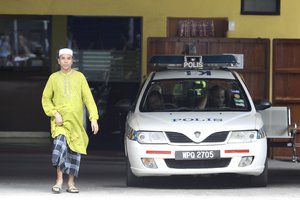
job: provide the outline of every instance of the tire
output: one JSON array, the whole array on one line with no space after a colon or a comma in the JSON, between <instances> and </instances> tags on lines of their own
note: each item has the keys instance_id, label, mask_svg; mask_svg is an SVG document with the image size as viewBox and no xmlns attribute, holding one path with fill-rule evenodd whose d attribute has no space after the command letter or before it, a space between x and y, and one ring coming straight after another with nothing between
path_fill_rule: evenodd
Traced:
<instances>
[{"instance_id":1,"label":"tire","mask_svg":"<svg viewBox=\"0 0 300 200\"><path fill-rule=\"evenodd\" d=\"M253 187L266 187L268 183L268 162L266 157L265 166L265 167L262 173L258 176L251 176L250 179L250 185Z\"/></svg>"},{"instance_id":2,"label":"tire","mask_svg":"<svg viewBox=\"0 0 300 200\"><path fill-rule=\"evenodd\" d=\"M128 187L138 187L143 185L143 177L138 177L133 174L130 167L130 163L128 157L126 160L126 170L127 174L126 179L126 183Z\"/></svg>"}]
</instances>

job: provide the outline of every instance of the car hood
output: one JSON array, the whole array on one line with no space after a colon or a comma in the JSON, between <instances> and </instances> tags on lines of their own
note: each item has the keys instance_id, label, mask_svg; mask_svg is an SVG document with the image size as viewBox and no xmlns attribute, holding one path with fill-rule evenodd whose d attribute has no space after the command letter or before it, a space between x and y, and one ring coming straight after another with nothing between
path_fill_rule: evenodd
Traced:
<instances>
[{"instance_id":1,"label":"car hood","mask_svg":"<svg viewBox=\"0 0 300 200\"><path fill-rule=\"evenodd\" d=\"M129 123L132 128L136 130L147 131L163 131L184 133L186 135L192 135L197 131L201 132L202 136L205 137L215 132L238 130L253 130L258 129L262 127L262 123L261 114L254 112L200 112L196 113L184 112L179 113L167 112L155 112L151 113L140 113L132 114L129 118Z\"/></svg>"}]
</instances>

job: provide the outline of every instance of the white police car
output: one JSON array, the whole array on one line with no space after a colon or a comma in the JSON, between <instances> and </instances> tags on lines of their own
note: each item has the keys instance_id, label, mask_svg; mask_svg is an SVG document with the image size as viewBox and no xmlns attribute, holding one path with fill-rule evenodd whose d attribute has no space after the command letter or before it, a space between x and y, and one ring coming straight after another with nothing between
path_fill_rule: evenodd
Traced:
<instances>
[{"instance_id":1,"label":"white police car","mask_svg":"<svg viewBox=\"0 0 300 200\"><path fill-rule=\"evenodd\" d=\"M152 176L191 175L218 174L224 173L249 175L252 186L266 186L268 181L267 150L267 139L263 127L263 123L260 113L256 110L262 110L271 106L270 102L264 101L257 105L254 104L243 80L237 72L219 66L228 66L236 63L234 56L200 56L192 58L181 56L159 56L152 59L152 63L165 65L174 68L161 71L152 72L144 83L135 102L129 111L126 119L125 138L125 153L127 160L127 186L139 186L143 181L143 177ZM175 69L184 63L187 68Z\"/></svg>"}]
</instances>

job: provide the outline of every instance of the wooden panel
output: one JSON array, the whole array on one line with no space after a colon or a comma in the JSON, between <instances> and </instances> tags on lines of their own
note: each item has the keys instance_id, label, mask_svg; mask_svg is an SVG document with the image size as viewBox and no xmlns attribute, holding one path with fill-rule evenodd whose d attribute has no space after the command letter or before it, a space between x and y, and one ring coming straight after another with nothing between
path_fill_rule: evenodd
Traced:
<instances>
[{"instance_id":1,"label":"wooden panel","mask_svg":"<svg viewBox=\"0 0 300 200\"><path fill-rule=\"evenodd\" d=\"M269 49L270 41L267 39L223 39L215 42L211 42L209 46L210 50L209 54L218 54L227 53L244 54L244 70L236 70L241 74L242 74L249 89L253 99L256 100L264 98L268 98L268 94L269 88L268 89L269 81L269 74L268 76L269 68ZM263 85L263 87L258 86L258 84Z\"/></svg>"},{"instance_id":2,"label":"wooden panel","mask_svg":"<svg viewBox=\"0 0 300 200\"><path fill-rule=\"evenodd\" d=\"M274 39L273 42L273 103L282 103L288 105L291 103L295 103L300 105L300 91L298 88L300 76L300 39Z\"/></svg>"},{"instance_id":3,"label":"wooden panel","mask_svg":"<svg viewBox=\"0 0 300 200\"><path fill-rule=\"evenodd\" d=\"M300 39L273 39L273 67L272 69L273 79L272 83L273 91L272 95L273 105L285 106L289 106L291 111L291 121L300 125L300 92L299 88L300 72ZM273 151L274 157L287 156L291 157L291 149L282 148L278 148ZM296 142L300 144L300 139L299 135L300 131L297 131ZM297 147L297 154L300 155L300 149Z\"/></svg>"},{"instance_id":4,"label":"wooden panel","mask_svg":"<svg viewBox=\"0 0 300 200\"><path fill-rule=\"evenodd\" d=\"M273 64L275 71L282 69L283 70L300 70L300 39L274 39L273 42Z\"/></svg>"},{"instance_id":5,"label":"wooden panel","mask_svg":"<svg viewBox=\"0 0 300 200\"><path fill-rule=\"evenodd\" d=\"M300 93L299 86L300 74L296 73L297 74L291 73L283 72L281 73L275 73L273 85L274 89L274 102L287 102L300 103Z\"/></svg>"},{"instance_id":6,"label":"wooden panel","mask_svg":"<svg viewBox=\"0 0 300 200\"><path fill-rule=\"evenodd\" d=\"M268 93L267 81L266 77L267 72L244 72L241 70L239 70L239 73L243 76L251 95L253 99L254 100L265 99L269 98L268 97L267 91ZM257 86L261 84L264 85L263 87L259 86Z\"/></svg>"},{"instance_id":7,"label":"wooden panel","mask_svg":"<svg viewBox=\"0 0 300 200\"><path fill-rule=\"evenodd\" d=\"M212 42L210 44L210 53L217 53L215 54L227 52L240 54L244 54L244 61L245 63L244 68L253 70L255 69L261 71L265 71L267 67L268 65L269 67L269 40L265 39L223 39L225 40L221 40L216 43Z\"/></svg>"},{"instance_id":8,"label":"wooden panel","mask_svg":"<svg viewBox=\"0 0 300 200\"><path fill-rule=\"evenodd\" d=\"M226 18L180 18L171 17L167 18L167 37L175 37L179 36L178 32L179 26L178 28L179 21L185 20L189 20L188 19L197 21L204 20L212 20L214 25L214 37L226 37L228 29L228 19Z\"/></svg>"},{"instance_id":9,"label":"wooden panel","mask_svg":"<svg viewBox=\"0 0 300 200\"><path fill-rule=\"evenodd\" d=\"M196 39L184 38L172 37L174 38L156 37L151 37L149 38L148 39L148 49L147 54L148 52L148 58L149 58L154 55L163 54L185 54L186 50L186 46L187 48L188 46L192 48L194 46L197 54L201 53L207 53L207 49L208 41L206 40L202 40L200 41Z\"/></svg>"},{"instance_id":10,"label":"wooden panel","mask_svg":"<svg viewBox=\"0 0 300 200\"><path fill-rule=\"evenodd\" d=\"M274 105L280 105L289 106L291 109L291 113L292 121L300 125L300 115L299 117L300 109L300 92L299 88L300 72L300 39L273 39L273 83L272 81L273 88L273 95L272 97Z\"/></svg>"},{"instance_id":11,"label":"wooden panel","mask_svg":"<svg viewBox=\"0 0 300 200\"><path fill-rule=\"evenodd\" d=\"M253 99L256 100L264 98L268 98L269 90L269 55L270 43L269 39L244 39L222 38L180 38L176 37L168 38L160 38L152 37L148 39L148 61L153 55L164 54L187 54L184 50L187 45L193 50L188 54L220 54L227 53L244 54L244 70L236 70L242 74L249 89ZM148 73L153 70L149 64L148 66Z\"/></svg>"}]
</instances>

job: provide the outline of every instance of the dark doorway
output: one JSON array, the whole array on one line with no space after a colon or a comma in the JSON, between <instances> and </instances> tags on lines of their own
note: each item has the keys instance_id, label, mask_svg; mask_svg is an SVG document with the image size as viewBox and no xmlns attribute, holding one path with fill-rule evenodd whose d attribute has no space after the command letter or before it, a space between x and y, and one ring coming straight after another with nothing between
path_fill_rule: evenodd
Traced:
<instances>
[{"instance_id":1,"label":"dark doorway","mask_svg":"<svg viewBox=\"0 0 300 200\"><path fill-rule=\"evenodd\" d=\"M120 120L121 114L115 108L115 104L122 99L129 99L133 101L140 85L141 61L141 18L137 17L84 17L70 16L68 19L68 46L76 50L78 60L77 65L80 71L82 71L86 76L90 85L99 110L100 116L99 124L100 128L100 134L95 137L91 133L88 118L86 124L90 139L89 149L117 149L122 148L122 142L123 134L120 127L124 126Z\"/></svg>"},{"instance_id":2,"label":"dark doorway","mask_svg":"<svg viewBox=\"0 0 300 200\"><path fill-rule=\"evenodd\" d=\"M115 103L122 99L126 98L134 100L140 84L141 66L141 37L142 17L99 17L67 16L67 27L60 27L67 30L67 39L63 47L67 46L75 50L75 62L74 67L83 72L86 76L98 106L100 117L99 123L100 127L100 134L95 137L91 135L90 146L91 149L120 149L122 134L120 130L121 126L119 120L120 115L114 108ZM50 73L50 66L49 61L51 49L51 39L55 33L51 32L51 27L53 22L51 16L46 16L41 19L41 16L5 16L0 19L0 32L4 34L11 34L11 38L15 38L17 29L14 25L18 24L19 29L24 23L22 32L29 38L46 38L47 40L41 40L41 48L31 48L36 62L28 62L34 59L29 58L21 64L12 65L4 64L0 67L0 90L1 96L0 101L1 105L0 112L0 131L11 132L29 132L33 131L50 132L50 121L43 112L41 105L41 95L44 86ZM46 53L44 57L45 62L37 62L35 52L40 53L35 49L41 49ZM88 134L91 133L88 121L86 124ZM17 58L21 54L13 52L13 58ZM37 24L37 26L26 26L25 22L28 24ZM14 47L15 42L12 41L10 46ZM44 25L39 29L40 21Z\"/></svg>"}]
</instances>

